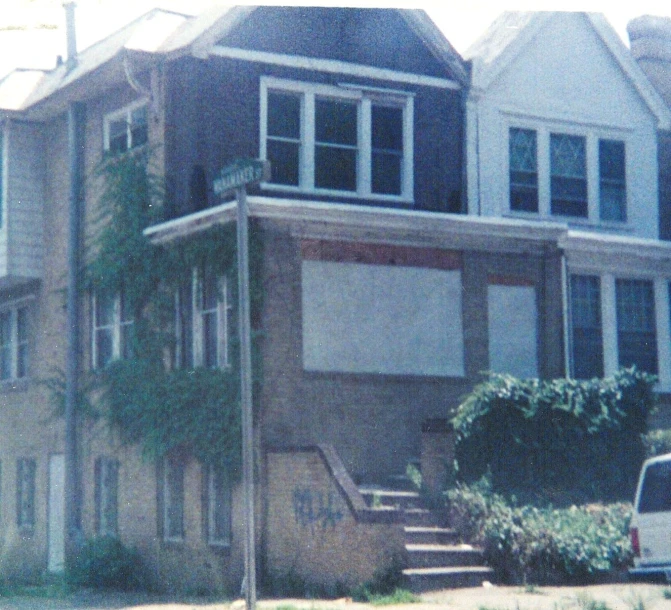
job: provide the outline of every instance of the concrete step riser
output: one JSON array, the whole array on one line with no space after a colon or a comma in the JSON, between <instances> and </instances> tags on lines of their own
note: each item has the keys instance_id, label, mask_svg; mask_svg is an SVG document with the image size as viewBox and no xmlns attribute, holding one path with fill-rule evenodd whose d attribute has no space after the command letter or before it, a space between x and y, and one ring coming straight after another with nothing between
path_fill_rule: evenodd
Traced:
<instances>
[{"instance_id":1,"label":"concrete step riser","mask_svg":"<svg viewBox=\"0 0 671 610\"><path fill-rule=\"evenodd\" d=\"M456 567L471 566L479 566L483 565L483 557L481 551L468 550L460 551L410 551L407 553L408 557L408 564L410 568Z\"/></svg>"},{"instance_id":2,"label":"concrete step riser","mask_svg":"<svg viewBox=\"0 0 671 610\"><path fill-rule=\"evenodd\" d=\"M363 491L361 493L364 500L369 507L377 505L385 507L396 507L400 509L417 508L421 508L422 503L418 495L415 495L411 492L402 492L404 495L384 494L376 494L375 492ZM404 494L413 494L407 495Z\"/></svg>"},{"instance_id":3,"label":"concrete step riser","mask_svg":"<svg viewBox=\"0 0 671 610\"><path fill-rule=\"evenodd\" d=\"M446 544L444 545L455 544L458 542L458 535L454 532L433 532L429 531L427 532L406 532L405 536L406 544Z\"/></svg>"},{"instance_id":4,"label":"concrete step riser","mask_svg":"<svg viewBox=\"0 0 671 610\"><path fill-rule=\"evenodd\" d=\"M441 589L454 588L479 587L482 586L483 581L492 580L494 574L484 571L482 573L464 572L459 572L448 574L441 574L419 575L405 576L405 586L411 591L415 593L422 593Z\"/></svg>"},{"instance_id":5,"label":"concrete step riser","mask_svg":"<svg viewBox=\"0 0 671 610\"><path fill-rule=\"evenodd\" d=\"M444 527L446 520L444 516L433 511L423 510L409 510L404 513L403 523L407 526L422 527Z\"/></svg>"}]
</instances>

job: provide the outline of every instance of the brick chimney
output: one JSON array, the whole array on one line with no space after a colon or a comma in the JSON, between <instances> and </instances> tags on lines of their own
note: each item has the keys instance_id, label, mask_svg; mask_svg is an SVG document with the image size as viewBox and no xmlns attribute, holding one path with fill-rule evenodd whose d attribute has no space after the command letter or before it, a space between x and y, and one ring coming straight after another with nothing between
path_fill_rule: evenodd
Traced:
<instances>
[{"instance_id":1,"label":"brick chimney","mask_svg":"<svg viewBox=\"0 0 671 610\"><path fill-rule=\"evenodd\" d=\"M628 23L627 27L632 55L646 74L651 82L666 102L671 108L671 18L645 15L634 19Z\"/></svg>"}]
</instances>

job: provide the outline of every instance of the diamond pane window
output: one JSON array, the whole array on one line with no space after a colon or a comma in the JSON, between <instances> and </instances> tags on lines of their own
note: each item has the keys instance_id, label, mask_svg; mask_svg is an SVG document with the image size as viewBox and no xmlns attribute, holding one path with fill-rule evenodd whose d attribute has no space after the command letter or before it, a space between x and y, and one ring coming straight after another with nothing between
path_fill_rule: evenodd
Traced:
<instances>
[{"instance_id":1,"label":"diamond pane window","mask_svg":"<svg viewBox=\"0 0 671 610\"><path fill-rule=\"evenodd\" d=\"M599 140L599 168L600 180L599 184L600 216L602 220L611 221L626 221L626 189L625 166L625 146L623 141L611 140Z\"/></svg>"},{"instance_id":2,"label":"diamond pane window","mask_svg":"<svg viewBox=\"0 0 671 610\"><path fill-rule=\"evenodd\" d=\"M551 213L557 215L583 217L587 217L588 209L587 202L586 151L586 142L584 137L564 134L550 134L551 199Z\"/></svg>"},{"instance_id":3,"label":"diamond pane window","mask_svg":"<svg viewBox=\"0 0 671 610\"><path fill-rule=\"evenodd\" d=\"M511 128L509 132L510 199L510 208L515 211L538 212L538 180L536 131L527 129Z\"/></svg>"}]
</instances>

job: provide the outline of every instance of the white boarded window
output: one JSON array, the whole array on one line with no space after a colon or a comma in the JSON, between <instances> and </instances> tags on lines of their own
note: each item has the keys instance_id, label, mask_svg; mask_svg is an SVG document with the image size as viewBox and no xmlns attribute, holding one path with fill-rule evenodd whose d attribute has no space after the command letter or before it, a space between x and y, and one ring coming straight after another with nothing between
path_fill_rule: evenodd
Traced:
<instances>
[{"instance_id":1,"label":"white boarded window","mask_svg":"<svg viewBox=\"0 0 671 610\"><path fill-rule=\"evenodd\" d=\"M535 289L531 286L515 286L499 284L489 284L488 289L489 355L489 371L497 373L507 373L521 378L538 377L537 345L537 314Z\"/></svg>"},{"instance_id":2,"label":"white boarded window","mask_svg":"<svg viewBox=\"0 0 671 610\"><path fill-rule=\"evenodd\" d=\"M461 271L411 267L342 263L306 260L302 267L303 357L305 370L339 372L439 376L464 376L461 281Z\"/></svg>"}]
</instances>

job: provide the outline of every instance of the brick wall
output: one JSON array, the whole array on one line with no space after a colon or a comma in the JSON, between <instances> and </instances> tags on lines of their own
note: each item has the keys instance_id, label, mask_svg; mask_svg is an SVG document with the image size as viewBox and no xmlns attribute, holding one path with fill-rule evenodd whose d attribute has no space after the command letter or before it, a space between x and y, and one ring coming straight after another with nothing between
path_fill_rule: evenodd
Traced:
<instances>
[{"instance_id":1,"label":"brick wall","mask_svg":"<svg viewBox=\"0 0 671 610\"><path fill-rule=\"evenodd\" d=\"M402 525L364 522L361 513L351 498L358 493L344 470L332 465L340 461L331 448L312 448L268 453L268 465L266 555L266 567L269 574L279 578L290 575L311 584L335 590L338 584L350 587L370 580L376 572L383 572L403 562L404 541Z\"/></svg>"},{"instance_id":2,"label":"brick wall","mask_svg":"<svg viewBox=\"0 0 671 610\"><path fill-rule=\"evenodd\" d=\"M487 282L490 275L503 275L525 281L536 287L538 311L538 359L541 376L552 377L563 374L560 259L556 251L530 248L528 252L507 253L469 250L461 251L463 292L462 302L465 370L465 377L434 377L310 372L303 370L302 353L301 284L301 232L310 233L310 226L267 220L263 223L265 244L263 338L263 387L260 397L262 446L300 446L323 442L333 444L356 481L384 482L389 474L404 472L409 460L420 457L421 427L426 419L447 418L463 397L488 369ZM394 245L382 236L375 236L387 248ZM444 243L444 250L454 250Z\"/></svg>"}]
</instances>

